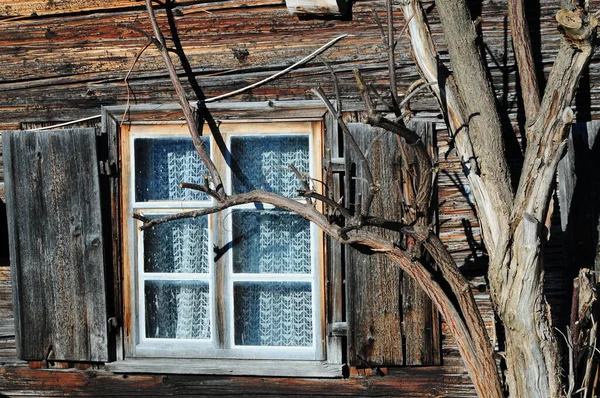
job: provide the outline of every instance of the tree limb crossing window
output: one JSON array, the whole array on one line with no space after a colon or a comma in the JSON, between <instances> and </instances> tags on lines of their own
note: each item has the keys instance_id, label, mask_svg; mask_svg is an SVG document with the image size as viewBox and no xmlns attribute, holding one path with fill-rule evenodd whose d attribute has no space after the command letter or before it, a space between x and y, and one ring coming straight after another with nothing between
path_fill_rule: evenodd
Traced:
<instances>
[{"instance_id":1,"label":"tree limb crossing window","mask_svg":"<svg viewBox=\"0 0 600 398\"><path fill-rule=\"evenodd\" d=\"M18 358L34 361L104 362L109 370L120 373L172 373L306 377L341 377L344 364L363 368L435 364L440 363L439 325L430 305L392 265L335 242L295 215L263 204L244 205L197 219L182 219L140 231L140 223L131 217L133 211L151 217L210 207L215 203L198 191L178 188L181 182L203 184L204 170L193 148L178 105L151 105L128 106L129 123L123 123L124 106L104 107L101 130L18 131L3 133L5 172ZM360 193L360 170L352 152L346 148L335 123L320 101L263 102L211 104L211 113L221 121L219 138L205 131L203 137L230 194L259 188L296 198L297 181L288 168L290 163L314 178L313 185L350 207ZM359 125L350 127L361 149L371 153L375 178L382 183L378 199L393 205L401 162L397 139ZM326 179L320 162L328 157ZM422 134L434 131L424 123Z\"/></svg>"},{"instance_id":2,"label":"tree limb crossing window","mask_svg":"<svg viewBox=\"0 0 600 398\"><path fill-rule=\"evenodd\" d=\"M315 226L296 214L261 203L237 206L223 212L196 218L186 218L169 222L141 231L139 222L126 216L133 212L152 218L213 206L212 198L196 190L180 187L180 183L203 184L207 174L194 148L185 125L134 125L121 127L121 152L124 172L129 171L129 178L123 178L125 256L130 256L123 269L130 280L125 292L131 302L129 355L135 357L190 357L318 360L325 359L324 345L322 239ZM227 191L234 194L260 189L295 198L301 184L288 165L293 164L301 173L319 180L322 126L320 122L299 121L282 123L246 122L222 123L219 128L222 136L214 137L204 131L204 142L225 181Z\"/></svg>"}]
</instances>

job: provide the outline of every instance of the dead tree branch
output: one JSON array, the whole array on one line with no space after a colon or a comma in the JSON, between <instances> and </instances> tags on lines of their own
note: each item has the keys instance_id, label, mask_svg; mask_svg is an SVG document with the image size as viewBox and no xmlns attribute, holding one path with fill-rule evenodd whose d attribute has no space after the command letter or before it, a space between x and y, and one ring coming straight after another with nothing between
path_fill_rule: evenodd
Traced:
<instances>
[{"instance_id":1,"label":"dead tree branch","mask_svg":"<svg viewBox=\"0 0 600 398\"><path fill-rule=\"evenodd\" d=\"M333 106L321 88L313 89L311 91L318 96L325 105L330 113L336 117L338 124L342 130L346 139L355 153L359 157L360 164L363 169L368 185L368 194L365 200L365 204L361 206L361 211L357 211L359 216L363 216L369 213L371 204L374 196L378 192L377 184L374 180L373 175L365 155L357 144L348 127L342 118L341 112L337 111Z\"/></svg>"},{"instance_id":2,"label":"dead tree branch","mask_svg":"<svg viewBox=\"0 0 600 398\"><path fill-rule=\"evenodd\" d=\"M157 47L162 57L181 106L196 150L209 173L211 181L215 188L217 195L221 198L225 198L226 194L224 188L221 177L215 165L211 159L201 139L201 133L198 129L198 125L195 118L183 87L180 81L167 49L165 39L158 24L152 4L152 0L146 0L146 7L156 40Z\"/></svg>"},{"instance_id":3,"label":"dead tree branch","mask_svg":"<svg viewBox=\"0 0 600 398\"><path fill-rule=\"evenodd\" d=\"M524 6L525 4L524 0L508 0L509 19L515 56L518 67L523 102L527 121L530 124L534 122L539 110L541 100L539 87L536 74L531 43Z\"/></svg>"}]
</instances>

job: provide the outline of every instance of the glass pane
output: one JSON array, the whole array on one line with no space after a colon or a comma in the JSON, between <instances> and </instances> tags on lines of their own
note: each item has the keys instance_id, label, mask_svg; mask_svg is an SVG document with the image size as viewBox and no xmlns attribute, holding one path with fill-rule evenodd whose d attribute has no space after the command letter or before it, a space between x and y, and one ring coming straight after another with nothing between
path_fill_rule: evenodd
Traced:
<instances>
[{"instance_id":1,"label":"glass pane","mask_svg":"<svg viewBox=\"0 0 600 398\"><path fill-rule=\"evenodd\" d=\"M179 273L209 273L209 253L208 216L193 219L185 219L172 221L157 225L144 231L143 239L144 245L144 272Z\"/></svg>"},{"instance_id":2,"label":"glass pane","mask_svg":"<svg viewBox=\"0 0 600 398\"><path fill-rule=\"evenodd\" d=\"M311 246L310 225L308 221L297 215L286 211L276 210L244 210L232 211L233 255L233 271L237 273L311 273Z\"/></svg>"},{"instance_id":3,"label":"glass pane","mask_svg":"<svg viewBox=\"0 0 600 398\"><path fill-rule=\"evenodd\" d=\"M210 339L210 316L209 291L208 284L199 282L145 281L146 338L200 339Z\"/></svg>"},{"instance_id":4,"label":"glass pane","mask_svg":"<svg viewBox=\"0 0 600 398\"><path fill-rule=\"evenodd\" d=\"M309 174L309 136L244 136L244 137L231 137L231 151L233 159L232 173L233 177L233 193L240 193L249 191L253 189L259 189L280 194L289 197L297 197L297 190L301 187L296 176L288 167L292 162L299 171Z\"/></svg>"},{"instance_id":5,"label":"glass pane","mask_svg":"<svg viewBox=\"0 0 600 398\"><path fill-rule=\"evenodd\" d=\"M139 202L157 200L209 200L207 195L191 189L183 189L178 186L182 182L203 184L206 169L195 150L191 138L138 138L134 140L135 156L135 200ZM203 139L206 148L209 148L207 137Z\"/></svg>"},{"instance_id":6,"label":"glass pane","mask_svg":"<svg viewBox=\"0 0 600 398\"><path fill-rule=\"evenodd\" d=\"M235 345L306 347L313 345L312 304L311 283L244 283L234 283Z\"/></svg>"}]
</instances>

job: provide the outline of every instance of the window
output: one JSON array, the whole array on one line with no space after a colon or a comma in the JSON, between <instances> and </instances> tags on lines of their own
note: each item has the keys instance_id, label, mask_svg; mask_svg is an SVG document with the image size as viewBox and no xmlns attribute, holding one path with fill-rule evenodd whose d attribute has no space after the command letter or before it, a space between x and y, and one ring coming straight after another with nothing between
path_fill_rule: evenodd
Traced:
<instances>
[{"instance_id":1,"label":"window","mask_svg":"<svg viewBox=\"0 0 600 398\"><path fill-rule=\"evenodd\" d=\"M124 272L129 283L125 286L126 319L130 319L127 329L127 355L134 357L177 357L321 360L325 358L324 337L324 302L322 237L316 227L296 214L261 203L237 206L208 216L176 220L142 231L139 222L130 217L132 211L151 218L215 205L213 199L206 194L180 187L179 183L203 184L206 172L194 148L186 126L180 124L135 124L121 127L121 154L123 171L129 176L122 179L123 206ZM203 139L224 180L227 192L233 194L261 189L296 199L299 182L289 166L292 162L297 169L318 179L320 171L322 123L313 121L261 122L237 122L223 122L220 126L222 145L205 129Z\"/></svg>"},{"instance_id":2,"label":"window","mask_svg":"<svg viewBox=\"0 0 600 398\"><path fill-rule=\"evenodd\" d=\"M103 108L102 129L7 132L3 134L8 219L15 284L15 320L19 359L104 363L114 373L175 373L307 377L341 377L344 364L352 366L393 366L434 364L440 361L439 329L435 313L400 276L397 267L327 239L305 221L285 211L262 204L244 205L198 219L182 219L141 232L131 215L134 211L153 217L212 206L212 199L194 190L178 188L179 182L202 183L203 169L193 149L178 105L135 105L127 108L128 123L121 122L125 109L120 106ZM329 116L320 101L211 104L211 113L221 121L221 142L205 130L204 139L230 193L243 192L254 187L281 193L295 199L297 185L286 167L289 163L323 182L321 159L327 146L327 193L349 205L356 202L357 156L343 144L333 117ZM361 147L388 161L377 162L376 179L396 178L389 165L399 165L397 140L358 123L348 127ZM393 191L380 192L379 198L393 198ZM39 183L21 184L33 175ZM393 183L383 182L382 187L395 187ZM40 227L40 216L48 221Z\"/></svg>"}]
</instances>

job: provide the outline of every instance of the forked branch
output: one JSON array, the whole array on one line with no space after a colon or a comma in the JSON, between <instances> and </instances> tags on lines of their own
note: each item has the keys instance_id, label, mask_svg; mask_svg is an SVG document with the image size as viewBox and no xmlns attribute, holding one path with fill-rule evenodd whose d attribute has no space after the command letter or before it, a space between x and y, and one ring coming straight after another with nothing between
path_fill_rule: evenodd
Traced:
<instances>
[{"instance_id":1,"label":"forked branch","mask_svg":"<svg viewBox=\"0 0 600 398\"><path fill-rule=\"evenodd\" d=\"M533 59L533 55L525 11L525 0L509 0L508 3L510 25L514 51L519 73L521 92L527 123L532 124L537 116L541 101L540 96L540 92Z\"/></svg>"}]
</instances>

